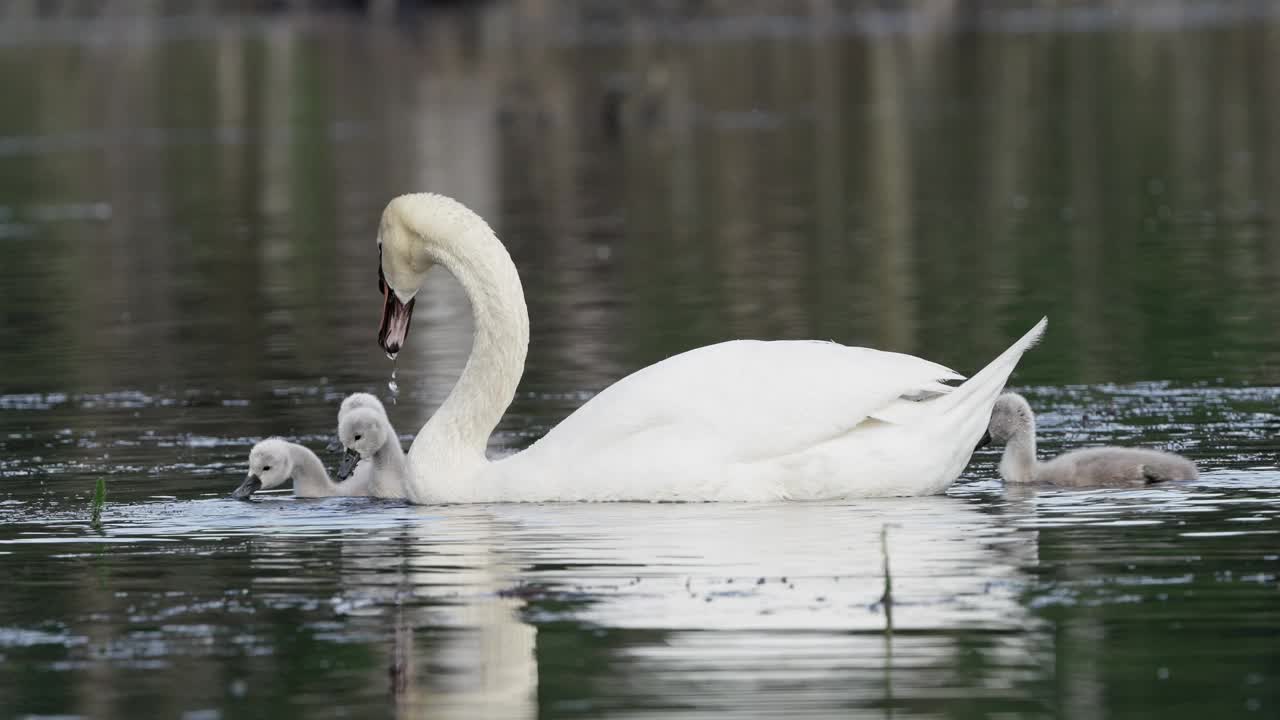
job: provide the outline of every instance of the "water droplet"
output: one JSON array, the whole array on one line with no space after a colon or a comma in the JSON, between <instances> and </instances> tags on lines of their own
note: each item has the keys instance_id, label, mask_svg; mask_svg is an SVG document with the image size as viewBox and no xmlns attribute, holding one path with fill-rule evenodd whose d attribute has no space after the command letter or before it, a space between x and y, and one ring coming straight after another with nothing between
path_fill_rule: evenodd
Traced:
<instances>
[{"instance_id":1,"label":"water droplet","mask_svg":"<svg viewBox=\"0 0 1280 720\"><path fill-rule=\"evenodd\" d=\"M391 394L392 404L396 404L399 391L399 386L396 380L396 373L397 369L393 366L391 377L388 383L388 388Z\"/></svg>"}]
</instances>

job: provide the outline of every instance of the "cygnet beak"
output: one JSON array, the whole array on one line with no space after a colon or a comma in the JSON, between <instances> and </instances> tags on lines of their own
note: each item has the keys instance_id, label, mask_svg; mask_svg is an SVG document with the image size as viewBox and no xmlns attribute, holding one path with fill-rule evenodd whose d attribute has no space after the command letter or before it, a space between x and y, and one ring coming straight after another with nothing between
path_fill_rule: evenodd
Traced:
<instances>
[{"instance_id":1,"label":"cygnet beak","mask_svg":"<svg viewBox=\"0 0 1280 720\"><path fill-rule=\"evenodd\" d=\"M230 496L235 499L247 501L253 494L262 487L262 483L259 477L250 472L243 482Z\"/></svg>"},{"instance_id":2,"label":"cygnet beak","mask_svg":"<svg viewBox=\"0 0 1280 720\"><path fill-rule=\"evenodd\" d=\"M339 481L344 480L350 476L359 462L361 458L358 452L352 449L347 449L337 469L336 476Z\"/></svg>"},{"instance_id":3,"label":"cygnet beak","mask_svg":"<svg viewBox=\"0 0 1280 720\"><path fill-rule=\"evenodd\" d=\"M978 442L974 449L975 451L984 447L988 445L992 442L992 437L989 431L987 431Z\"/></svg>"}]
</instances>

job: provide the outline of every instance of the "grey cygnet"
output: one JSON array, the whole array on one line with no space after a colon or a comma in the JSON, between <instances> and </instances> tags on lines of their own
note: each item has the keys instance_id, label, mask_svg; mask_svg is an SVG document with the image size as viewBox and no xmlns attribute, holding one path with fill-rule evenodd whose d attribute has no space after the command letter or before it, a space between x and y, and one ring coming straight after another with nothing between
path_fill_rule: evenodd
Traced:
<instances>
[{"instance_id":1,"label":"grey cygnet","mask_svg":"<svg viewBox=\"0 0 1280 720\"><path fill-rule=\"evenodd\" d=\"M1195 466L1189 459L1171 453L1148 449L1113 447L1095 447L1068 452L1046 462L1036 460L1035 416L1025 398L1013 393L1007 393L998 398L993 410L988 432L979 447L988 441L1006 444L998 470L1006 483L1032 483L1068 487L1142 487L1162 482L1195 480L1199 475Z\"/></svg>"}]
</instances>

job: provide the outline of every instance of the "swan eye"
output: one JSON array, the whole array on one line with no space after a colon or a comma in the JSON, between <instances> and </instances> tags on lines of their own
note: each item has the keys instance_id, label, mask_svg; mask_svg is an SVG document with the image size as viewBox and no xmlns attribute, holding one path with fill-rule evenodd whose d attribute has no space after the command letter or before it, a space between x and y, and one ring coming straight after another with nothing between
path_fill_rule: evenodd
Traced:
<instances>
[{"instance_id":1,"label":"swan eye","mask_svg":"<svg viewBox=\"0 0 1280 720\"><path fill-rule=\"evenodd\" d=\"M269 466L265 466L262 468L262 472L267 472L271 470L271 466L267 465Z\"/></svg>"},{"instance_id":2,"label":"swan eye","mask_svg":"<svg viewBox=\"0 0 1280 720\"><path fill-rule=\"evenodd\" d=\"M361 434L357 434L353 436L355 441L359 441L363 438Z\"/></svg>"}]
</instances>

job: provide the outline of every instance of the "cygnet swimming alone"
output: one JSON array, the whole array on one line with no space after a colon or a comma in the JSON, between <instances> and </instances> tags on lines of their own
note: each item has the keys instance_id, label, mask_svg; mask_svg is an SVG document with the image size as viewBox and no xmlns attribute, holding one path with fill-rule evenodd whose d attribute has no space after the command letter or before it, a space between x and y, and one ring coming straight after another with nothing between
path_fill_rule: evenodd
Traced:
<instances>
[{"instance_id":1,"label":"cygnet swimming alone","mask_svg":"<svg viewBox=\"0 0 1280 720\"><path fill-rule=\"evenodd\" d=\"M1039 462L1036 457L1035 418L1030 406L1024 398L1014 393L1007 393L996 399L988 431L979 448L988 442L1005 443L1005 448L999 467L1000 474L1007 483L1033 483L1067 487L1140 487L1168 481L1194 480L1199 476L1195 466L1190 460L1171 453L1148 449L1113 447L1095 447L1068 452L1046 462Z\"/></svg>"}]
</instances>

